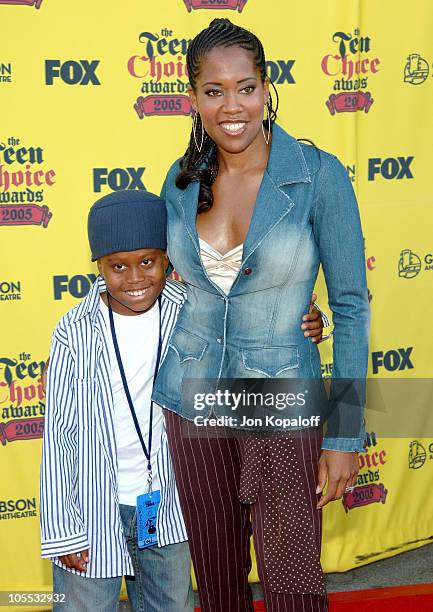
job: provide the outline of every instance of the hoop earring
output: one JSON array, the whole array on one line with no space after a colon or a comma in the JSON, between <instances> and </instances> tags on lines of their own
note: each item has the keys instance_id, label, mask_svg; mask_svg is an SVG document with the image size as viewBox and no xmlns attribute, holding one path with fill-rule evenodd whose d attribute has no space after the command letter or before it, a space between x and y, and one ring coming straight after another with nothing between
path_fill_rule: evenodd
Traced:
<instances>
[{"instance_id":1,"label":"hoop earring","mask_svg":"<svg viewBox=\"0 0 433 612\"><path fill-rule=\"evenodd\" d=\"M196 147L200 154L203 146L204 136L204 131L203 124L201 124L201 129L202 127L201 134L201 142L199 147L196 134L196 126L198 119L199 114L197 111L194 115L193 122L192 126L194 139Z\"/></svg>"},{"instance_id":2,"label":"hoop earring","mask_svg":"<svg viewBox=\"0 0 433 612\"><path fill-rule=\"evenodd\" d=\"M262 131L263 135L266 145L270 144L269 143L271 130L271 123L269 107L269 103L267 101L266 103L267 115L268 127L267 131L268 131L267 137L266 138L265 130L263 124L263 120L262 123Z\"/></svg>"}]
</instances>

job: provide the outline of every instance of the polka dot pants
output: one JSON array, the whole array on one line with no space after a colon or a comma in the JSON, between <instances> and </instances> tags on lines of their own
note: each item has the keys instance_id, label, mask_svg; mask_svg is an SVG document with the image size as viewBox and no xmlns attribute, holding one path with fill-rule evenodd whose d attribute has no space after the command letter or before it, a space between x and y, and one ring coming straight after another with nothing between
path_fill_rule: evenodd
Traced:
<instances>
[{"instance_id":1,"label":"polka dot pants","mask_svg":"<svg viewBox=\"0 0 433 612\"><path fill-rule=\"evenodd\" d=\"M194 431L194 426L172 412L165 411L168 439L182 508L187 529L192 559L197 580L202 612L253 612L251 592L248 585L248 574L251 568L250 537L253 533L259 575L268 612L327 612L328 606L323 575L320 564L321 514L315 507L317 502L316 481L321 442L321 432L313 429L296 432L233 437L232 433L222 437L221 430Z\"/></svg>"}]
</instances>

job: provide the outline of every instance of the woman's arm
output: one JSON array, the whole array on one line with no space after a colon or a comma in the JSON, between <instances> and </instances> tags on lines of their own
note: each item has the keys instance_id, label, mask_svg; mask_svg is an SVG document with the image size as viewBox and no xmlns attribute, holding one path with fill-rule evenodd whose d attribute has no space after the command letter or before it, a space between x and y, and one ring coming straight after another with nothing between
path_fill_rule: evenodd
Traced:
<instances>
[{"instance_id":1,"label":"woman's arm","mask_svg":"<svg viewBox=\"0 0 433 612\"><path fill-rule=\"evenodd\" d=\"M313 220L313 227L328 290L328 301L333 314L334 331L333 346L333 408L328 423L328 432L322 448L345 451L363 450L364 426L364 392L368 358L369 308L365 269L363 237L356 198L344 167L334 156L322 154L320 175Z\"/></svg>"},{"instance_id":2,"label":"woman's arm","mask_svg":"<svg viewBox=\"0 0 433 612\"><path fill-rule=\"evenodd\" d=\"M343 165L333 156L321 153L321 168L319 172L313 220L313 229L318 248L328 290L328 301L333 314L334 331L333 338L333 370L330 411L327 421L328 429L322 445L323 450L319 480L323 490L324 478L328 476L328 490L325 502L323 497L321 505L332 499L340 497L345 487L354 484L355 472L354 451L363 451L364 431L365 382L368 360L369 310L368 293L366 281L363 238L358 208L354 192Z\"/></svg>"}]
</instances>

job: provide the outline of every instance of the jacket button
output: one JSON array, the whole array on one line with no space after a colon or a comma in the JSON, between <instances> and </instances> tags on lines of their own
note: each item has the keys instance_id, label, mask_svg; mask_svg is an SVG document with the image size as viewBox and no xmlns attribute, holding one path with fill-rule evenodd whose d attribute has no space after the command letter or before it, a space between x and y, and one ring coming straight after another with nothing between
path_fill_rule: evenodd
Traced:
<instances>
[{"instance_id":1,"label":"jacket button","mask_svg":"<svg viewBox=\"0 0 433 612\"><path fill-rule=\"evenodd\" d=\"M222 344L224 339L222 338L224 337L218 337L217 340L218 343L221 344Z\"/></svg>"},{"instance_id":2,"label":"jacket button","mask_svg":"<svg viewBox=\"0 0 433 612\"><path fill-rule=\"evenodd\" d=\"M245 269L244 272L245 275L250 275L252 272L253 271L252 268L249 267Z\"/></svg>"}]
</instances>

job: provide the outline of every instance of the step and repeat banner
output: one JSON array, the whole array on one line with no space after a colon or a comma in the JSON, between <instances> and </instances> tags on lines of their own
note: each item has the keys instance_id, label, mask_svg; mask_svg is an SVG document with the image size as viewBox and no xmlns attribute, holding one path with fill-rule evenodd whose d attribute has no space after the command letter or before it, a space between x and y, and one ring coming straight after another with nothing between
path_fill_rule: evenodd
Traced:
<instances>
[{"instance_id":1,"label":"step and repeat banner","mask_svg":"<svg viewBox=\"0 0 433 612\"><path fill-rule=\"evenodd\" d=\"M298 3L281 0L131 0L125 3L103 1L0 0L1 43L0 48L0 241L2 252L0 272L1 343L0 348L0 451L2 471L0 490L0 537L2 544L0 589L50 589L50 563L39 559L38 492L39 467L44 419L44 396L40 380L53 329L60 316L86 295L97 272L90 260L86 234L87 211L94 200L114 189L147 189L158 193L169 165L186 149L192 122L187 87L185 56L189 40L215 17L226 17L254 31L265 45L268 73L279 91L279 123L294 136L307 139L339 156L357 193L362 217L372 317L370 380L415 382L398 417L409 424L391 436L367 418L368 442L355 491L325 508L322 564L326 572L347 570L427 543L433 534L433 506L427 497L433 483L433 430L427 426L432 394L418 394L416 381L431 377L433 362L431 346L431 316L433 261L431 144L433 140L433 6L430 0L360 0ZM426 426L411 430L412 400L425 409ZM332 373L332 343L321 345L324 377ZM320 304L326 307L326 286L320 278L317 287ZM393 402L387 401L376 410L392 415ZM373 394L368 405L374 417L377 397ZM255 567L250 580L258 580Z\"/></svg>"}]
</instances>

